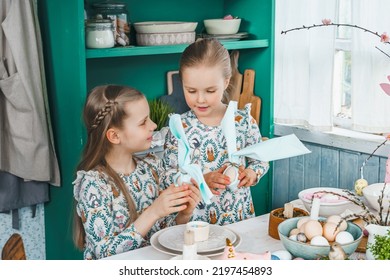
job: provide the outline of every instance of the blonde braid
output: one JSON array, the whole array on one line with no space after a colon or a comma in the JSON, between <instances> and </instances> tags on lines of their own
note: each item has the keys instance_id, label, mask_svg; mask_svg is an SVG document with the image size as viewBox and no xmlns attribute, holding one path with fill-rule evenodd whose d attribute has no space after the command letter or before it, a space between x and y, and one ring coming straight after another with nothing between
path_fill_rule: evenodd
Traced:
<instances>
[{"instance_id":1,"label":"blonde braid","mask_svg":"<svg viewBox=\"0 0 390 280\"><path fill-rule=\"evenodd\" d=\"M94 119L92 126L90 127L90 131L94 130L97 126L98 127L105 117L106 115L112 111L112 106L118 104L116 101L108 100L105 105L99 112Z\"/></svg>"}]
</instances>

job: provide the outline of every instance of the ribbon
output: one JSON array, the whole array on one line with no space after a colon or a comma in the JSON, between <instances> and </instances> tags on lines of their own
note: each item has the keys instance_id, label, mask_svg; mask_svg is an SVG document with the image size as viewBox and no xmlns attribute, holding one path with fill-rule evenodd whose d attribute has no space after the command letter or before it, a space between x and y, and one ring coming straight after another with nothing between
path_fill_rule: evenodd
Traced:
<instances>
[{"instance_id":1,"label":"ribbon","mask_svg":"<svg viewBox=\"0 0 390 280\"><path fill-rule=\"evenodd\" d=\"M182 122L179 114L173 114L169 120L169 125L171 132L178 142L178 159L179 173L174 177L175 185L179 185L186 182L191 184L190 179L192 178L196 181L199 187L200 191L203 201L207 204L211 204L211 199L213 195L210 190L204 179L203 174L199 165L190 163L190 147L182 125Z\"/></svg>"}]
</instances>

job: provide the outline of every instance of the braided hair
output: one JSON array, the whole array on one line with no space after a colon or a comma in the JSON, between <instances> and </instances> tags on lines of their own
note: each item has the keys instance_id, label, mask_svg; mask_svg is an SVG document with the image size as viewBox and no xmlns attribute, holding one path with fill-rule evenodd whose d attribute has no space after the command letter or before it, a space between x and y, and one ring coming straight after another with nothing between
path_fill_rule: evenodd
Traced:
<instances>
[{"instance_id":1,"label":"braided hair","mask_svg":"<svg viewBox=\"0 0 390 280\"><path fill-rule=\"evenodd\" d=\"M109 176L108 183L112 186L113 192L121 192L125 197L127 203L130 218L126 227L138 217L135 204L124 182L105 160L105 156L111 147L106 135L107 130L112 127L123 128L123 120L127 117L125 109L126 103L136 101L145 97L141 92L131 87L116 85L96 86L89 94L84 108L83 115L85 125L88 133L87 140L80 163L76 170L96 170ZM74 232L73 236L76 247L83 249L85 242L85 233L81 219L74 206Z\"/></svg>"}]
</instances>

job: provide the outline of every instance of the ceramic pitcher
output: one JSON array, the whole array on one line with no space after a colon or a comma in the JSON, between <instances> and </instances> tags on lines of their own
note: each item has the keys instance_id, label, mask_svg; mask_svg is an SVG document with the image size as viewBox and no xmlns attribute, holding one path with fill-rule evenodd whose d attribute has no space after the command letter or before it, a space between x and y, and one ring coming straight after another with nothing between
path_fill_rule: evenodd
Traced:
<instances>
[{"instance_id":1,"label":"ceramic pitcher","mask_svg":"<svg viewBox=\"0 0 390 280\"><path fill-rule=\"evenodd\" d=\"M388 231L390 228L390 226L383 226L374 224L370 224L365 227L369 234L367 243L366 258L369 260L375 260L375 258L372 254L370 249L368 249L370 244L374 244L375 242L375 238L374 240L375 235L378 235L383 236L387 235Z\"/></svg>"}]
</instances>

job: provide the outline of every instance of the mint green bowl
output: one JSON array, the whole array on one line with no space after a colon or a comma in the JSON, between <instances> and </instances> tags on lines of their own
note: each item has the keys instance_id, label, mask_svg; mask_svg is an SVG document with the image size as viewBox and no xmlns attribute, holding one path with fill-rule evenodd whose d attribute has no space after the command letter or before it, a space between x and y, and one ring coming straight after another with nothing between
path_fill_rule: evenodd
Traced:
<instances>
[{"instance_id":1,"label":"mint green bowl","mask_svg":"<svg viewBox=\"0 0 390 280\"><path fill-rule=\"evenodd\" d=\"M301 217L297 217L288 219L279 224L278 229L279 236L282 243L286 250L291 253L295 257L299 257L310 260L317 259L328 256L330 250L330 246L316 246L292 240L288 238L289 232L293 229L297 227L297 222ZM357 248L360 242L363 235L362 229L357 225L351 222L347 222L348 226L346 230L353 235L354 241L341 246L345 252L348 256L352 254ZM325 220L325 218L320 218L320 220Z\"/></svg>"}]
</instances>

